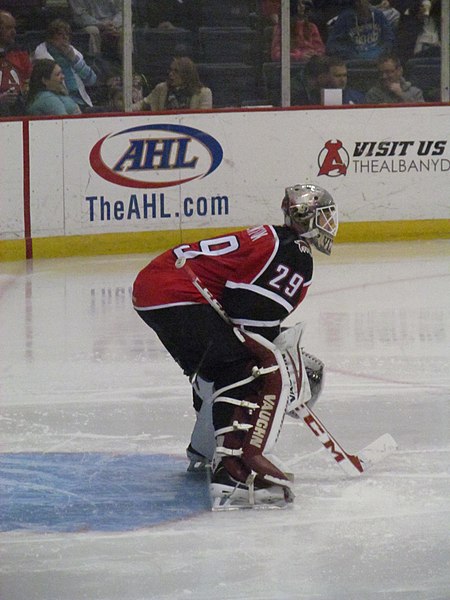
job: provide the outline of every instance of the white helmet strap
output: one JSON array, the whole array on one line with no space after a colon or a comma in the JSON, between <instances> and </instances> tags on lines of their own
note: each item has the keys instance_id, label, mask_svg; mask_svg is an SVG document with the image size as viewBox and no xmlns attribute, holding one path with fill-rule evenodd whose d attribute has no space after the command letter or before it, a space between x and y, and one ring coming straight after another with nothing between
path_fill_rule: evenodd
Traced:
<instances>
[{"instance_id":1,"label":"white helmet strap","mask_svg":"<svg viewBox=\"0 0 450 600\"><path fill-rule=\"evenodd\" d=\"M316 237L319 233L318 229L316 228L313 229L308 231L308 232L300 234L301 236L302 237L307 238L311 238Z\"/></svg>"}]
</instances>

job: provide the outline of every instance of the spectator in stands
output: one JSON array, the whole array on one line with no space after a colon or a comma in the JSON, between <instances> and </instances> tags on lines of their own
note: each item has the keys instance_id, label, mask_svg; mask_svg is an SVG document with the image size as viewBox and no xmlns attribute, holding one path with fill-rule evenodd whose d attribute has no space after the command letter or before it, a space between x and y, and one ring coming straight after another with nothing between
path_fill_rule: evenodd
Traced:
<instances>
[{"instance_id":1,"label":"spectator in stands","mask_svg":"<svg viewBox=\"0 0 450 600\"><path fill-rule=\"evenodd\" d=\"M118 74L117 74L110 77L107 82L108 92L108 97L105 109L110 112L124 112L123 89L122 77ZM135 104L142 102L143 98L143 90L146 83L145 77L143 75L135 74L132 81L132 103Z\"/></svg>"},{"instance_id":2,"label":"spectator in stands","mask_svg":"<svg viewBox=\"0 0 450 600\"><path fill-rule=\"evenodd\" d=\"M190 58L186 57L177 57L171 62L169 73L166 81L158 84L155 87L142 101L135 103L132 107L132 111L140 111L149 110L154 111L192 109L207 109L212 108L212 91L201 83L196 66Z\"/></svg>"},{"instance_id":3,"label":"spectator in stands","mask_svg":"<svg viewBox=\"0 0 450 600\"><path fill-rule=\"evenodd\" d=\"M398 27L400 19L400 12L393 6L389 0L370 0L372 6L382 11L387 21L395 33Z\"/></svg>"},{"instance_id":4,"label":"spectator in stands","mask_svg":"<svg viewBox=\"0 0 450 600\"><path fill-rule=\"evenodd\" d=\"M348 72L346 62L342 59L338 57L329 57L328 62L328 79L327 84L325 87L333 89L342 89L342 104L365 104L365 94L358 90L351 89L347 87L348 77Z\"/></svg>"},{"instance_id":5,"label":"spectator in stands","mask_svg":"<svg viewBox=\"0 0 450 600\"><path fill-rule=\"evenodd\" d=\"M419 103L424 102L423 92L404 79L401 63L398 57L390 52L379 57L377 63L380 80L376 85L369 89L366 95L366 102L370 104L403 103Z\"/></svg>"},{"instance_id":6,"label":"spectator in stands","mask_svg":"<svg viewBox=\"0 0 450 600\"><path fill-rule=\"evenodd\" d=\"M32 73L30 79L30 84L27 101L27 113L31 115L69 115L80 114L81 111L79 106L69 95L64 83L64 75L62 69L55 61L48 59L42 59L34 62Z\"/></svg>"},{"instance_id":7,"label":"spectator in stands","mask_svg":"<svg viewBox=\"0 0 450 600\"><path fill-rule=\"evenodd\" d=\"M441 17L441 0L435 0L429 5L422 3L422 10L423 16L422 27L416 39L414 50L414 57L435 56L440 56L440 50L441 44L440 39Z\"/></svg>"},{"instance_id":8,"label":"spectator in stands","mask_svg":"<svg viewBox=\"0 0 450 600\"><path fill-rule=\"evenodd\" d=\"M90 36L90 40L89 55L96 56L102 53L112 54L112 57L117 58L122 24L122 14L118 7L118 3L114 0L68 0L69 6L72 12L74 25L88 32Z\"/></svg>"},{"instance_id":9,"label":"spectator in stands","mask_svg":"<svg viewBox=\"0 0 450 600\"><path fill-rule=\"evenodd\" d=\"M328 57L324 56L314 56L305 64L303 75L298 79L291 79L291 105L321 105L321 90L327 86L328 82Z\"/></svg>"},{"instance_id":10,"label":"spectator in stands","mask_svg":"<svg viewBox=\"0 0 450 600\"><path fill-rule=\"evenodd\" d=\"M70 24L60 19L56 19L51 22L48 27L46 37L46 41L37 46L34 52L33 59L37 60L45 58L54 60L61 66L65 80L65 84L71 97L80 107L83 111L93 106L92 101L87 92L85 86L92 86L96 83L97 77L93 69L86 63L82 54L70 44L71 32Z\"/></svg>"},{"instance_id":11,"label":"spectator in stands","mask_svg":"<svg viewBox=\"0 0 450 600\"><path fill-rule=\"evenodd\" d=\"M260 0L260 12L262 16L268 24L276 25L279 21L279 17L281 0Z\"/></svg>"},{"instance_id":12,"label":"spectator in stands","mask_svg":"<svg viewBox=\"0 0 450 600\"><path fill-rule=\"evenodd\" d=\"M404 65L410 59L414 57L416 42L420 33L423 29L426 10L424 5L423 0L412 0L408 6L401 13L400 20L396 36L395 51Z\"/></svg>"},{"instance_id":13,"label":"spectator in stands","mask_svg":"<svg viewBox=\"0 0 450 600\"><path fill-rule=\"evenodd\" d=\"M25 108L25 97L28 82L32 68L31 62L28 53L15 47L16 29L16 23L14 17L9 13L5 11L0 11L0 116L12 116L24 114Z\"/></svg>"},{"instance_id":14,"label":"spectator in stands","mask_svg":"<svg viewBox=\"0 0 450 600\"><path fill-rule=\"evenodd\" d=\"M307 62L313 55L325 55L325 46L320 36L317 26L309 20L309 11L312 3L308 0L291 0L290 5L290 55L291 61L302 62ZM271 57L272 61L277 61L281 59L281 27L278 22L274 27L272 40Z\"/></svg>"},{"instance_id":15,"label":"spectator in stands","mask_svg":"<svg viewBox=\"0 0 450 600\"><path fill-rule=\"evenodd\" d=\"M353 5L353 0L314 0L313 5L313 9L311 13L311 20L317 25L322 38L326 44L328 38L329 32L337 18L344 9L351 8Z\"/></svg>"},{"instance_id":16,"label":"spectator in stands","mask_svg":"<svg viewBox=\"0 0 450 600\"><path fill-rule=\"evenodd\" d=\"M394 32L381 11L371 6L368 0L354 0L354 7L343 11L338 17L329 34L326 47L327 54L340 56L346 59L376 59L383 53L392 49L395 39Z\"/></svg>"},{"instance_id":17,"label":"spectator in stands","mask_svg":"<svg viewBox=\"0 0 450 600\"><path fill-rule=\"evenodd\" d=\"M20 0L20 2L16 0L0 0L0 11L7 11L13 16L17 24L17 28L19 32L24 32L28 30L37 30L45 28L46 16L46 0Z\"/></svg>"}]
</instances>

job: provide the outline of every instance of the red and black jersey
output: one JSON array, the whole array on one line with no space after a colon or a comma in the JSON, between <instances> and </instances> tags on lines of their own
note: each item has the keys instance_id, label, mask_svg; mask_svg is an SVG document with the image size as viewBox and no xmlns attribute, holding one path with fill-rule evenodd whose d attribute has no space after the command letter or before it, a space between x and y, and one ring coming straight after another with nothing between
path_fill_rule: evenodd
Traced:
<instances>
[{"instance_id":1,"label":"red and black jersey","mask_svg":"<svg viewBox=\"0 0 450 600\"><path fill-rule=\"evenodd\" d=\"M0 54L0 94L14 88L19 92L24 92L31 74L32 66L28 53L25 51L17 49L12 49L4 54Z\"/></svg>"},{"instance_id":2,"label":"red and black jersey","mask_svg":"<svg viewBox=\"0 0 450 600\"><path fill-rule=\"evenodd\" d=\"M265 337L270 337L279 330L280 324L302 301L312 280L313 264L311 249L307 241L299 239L290 228L264 225L189 244L183 244L165 252L156 258L139 273L134 283L133 294L134 307L140 311L207 302L182 270L175 267L175 261L181 257L189 258L189 265L215 298L219 300L234 323L245 328L261 331Z\"/></svg>"}]
</instances>

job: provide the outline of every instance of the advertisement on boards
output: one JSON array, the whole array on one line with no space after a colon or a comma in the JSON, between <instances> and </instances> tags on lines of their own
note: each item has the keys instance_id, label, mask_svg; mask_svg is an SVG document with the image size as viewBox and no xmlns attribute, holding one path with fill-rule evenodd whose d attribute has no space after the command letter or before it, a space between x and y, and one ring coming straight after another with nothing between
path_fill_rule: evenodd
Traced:
<instances>
[{"instance_id":1,"label":"advertisement on boards","mask_svg":"<svg viewBox=\"0 0 450 600\"><path fill-rule=\"evenodd\" d=\"M47 122L30 122L31 162L36 165L42 156L42 138L57 152L32 172L32 211L35 234L40 235L62 231L66 235L247 226L263 222L280 222L280 205L285 187L300 182L318 183L332 193L339 205L341 220L349 222L387 220L386 221L449 218L447 193L450 170L450 144L447 133L442 130L443 117L449 115L448 107L407 107L394 109L308 110L148 115L74 119L54 122L60 131L46 131Z\"/></svg>"},{"instance_id":2,"label":"advertisement on boards","mask_svg":"<svg viewBox=\"0 0 450 600\"><path fill-rule=\"evenodd\" d=\"M201 115L188 115L183 118L155 117L108 118L85 122L86 126L80 131L76 122L66 123L64 129L65 230L71 234L136 231L173 230L181 228L224 227L245 224L248 217L244 206L240 210L242 192L233 180L230 158L234 152L223 138L222 132L212 125L213 121ZM69 168L67 156L78 156ZM84 153L77 151L82 146Z\"/></svg>"}]
</instances>

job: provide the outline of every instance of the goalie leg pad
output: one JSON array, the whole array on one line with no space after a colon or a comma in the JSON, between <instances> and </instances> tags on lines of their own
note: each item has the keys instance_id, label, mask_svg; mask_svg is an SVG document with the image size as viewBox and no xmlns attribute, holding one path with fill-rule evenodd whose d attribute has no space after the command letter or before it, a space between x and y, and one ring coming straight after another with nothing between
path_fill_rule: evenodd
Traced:
<instances>
[{"instance_id":1,"label":"goalie leg pad","mask_svg":"<svg viewBox=\"0 0 450 600\"><path fill-rule=\"evenodd\" d=\"M213 462L212 493L215 501L215 495L224 493L224 484L230 495L237 488L240 496L247 493L249 505L255 501L258 491L271 489L272 492L262 494L269 503L268 498L277 497L276 503L282 497L284 503L292 501L291 482L288 475L268 458L266 454L271 452L278 438L283 421L288 399L289 383L284 362L281 354L275 346L260 336L239 331L239 335L255 356L257 367L253 366L250 376L232 386L226 386L226 397L223 390L219 390L214 400L213 412L216 431L216 454ZM232 390L236 396L242 395L242 385L247 393L244 399L229 397ZM226 484L222 482L224 470L231 480Z\"/></svg>"}]
</instances>

